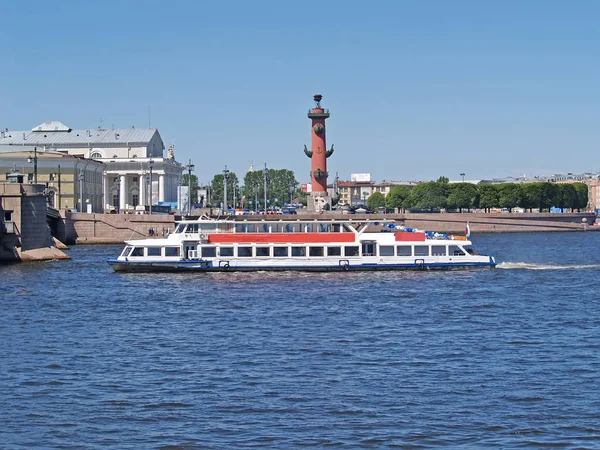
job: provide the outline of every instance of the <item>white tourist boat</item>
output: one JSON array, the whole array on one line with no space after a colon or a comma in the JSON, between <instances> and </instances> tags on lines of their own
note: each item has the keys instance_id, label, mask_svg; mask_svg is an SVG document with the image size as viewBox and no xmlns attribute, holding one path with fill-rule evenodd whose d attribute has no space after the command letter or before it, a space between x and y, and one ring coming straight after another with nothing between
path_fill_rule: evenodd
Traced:
<instances>
[{"instance_id":1,"label":"white tourist boat","mask_svg":"<svg viewBox=\"0 0 600 450\"><path fill-rule=\"evenodd\" d=\"M258 220L212 219L203 216L196 220L185 220L178 222L176 229L165 238L126 241L126 246L119 257L107 260L116 272L253 271L293 270L304 271L333 271L472 268L477 267L495 267L496 263L492 256L480 256L471 247L471 242L464 236L455 236L408 228L390 221L316 220L304 219Z\"/></svg>"}]
</instances>

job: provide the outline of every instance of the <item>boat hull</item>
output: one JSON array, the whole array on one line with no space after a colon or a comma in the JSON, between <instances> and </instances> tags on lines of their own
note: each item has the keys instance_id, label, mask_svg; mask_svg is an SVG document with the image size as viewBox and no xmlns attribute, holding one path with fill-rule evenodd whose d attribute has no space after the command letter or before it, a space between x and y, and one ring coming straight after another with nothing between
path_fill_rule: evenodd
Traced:
<instances>
[{"instance_id":1,"label":"boat hull","mask_svg":"<svg viewBox=\"0 0 600 450\"><path fill-rule=\"evenodd\" d=\"M232 266L226 265L215 266L209 261L184 260L180 261L127 261L112 259L107 261L116 272L243 272L276 271L325 272L385 271L402 270L414 270L418 271L429 270L459 270L481 268L493 268L497 265L491 257L489 261L485 261L453 263L431 262L432 263L374 264L365 263L332 265L283 265L271 266L267 265L255 266Z\"/></svg>"}]
</instances>

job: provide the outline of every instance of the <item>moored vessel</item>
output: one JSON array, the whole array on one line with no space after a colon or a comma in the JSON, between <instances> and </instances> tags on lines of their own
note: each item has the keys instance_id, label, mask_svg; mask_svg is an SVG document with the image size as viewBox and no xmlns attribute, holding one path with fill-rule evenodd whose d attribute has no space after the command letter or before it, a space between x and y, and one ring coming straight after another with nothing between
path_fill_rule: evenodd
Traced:
<instances>
[{"instance_id":1,"label":"moored vessel","mask_svg":"<svg viewBox=\"0 0 600 450\"><path fill-rule=\"evenodd\" d=\"M165 238L128 241L120 256L107 262L118 272L187 272L263 271L286 270L312 271L403 270L446 269L458 269L481 267L496 267L495 257L478 255L472 248L471 243L465 236L456 236L419 230L397 225L392 221L314 220L291 219L254 221L227 219L214 219L203 216L195 220L183 220L178 223L176 229Z\"/></svg>"}]
</instances>

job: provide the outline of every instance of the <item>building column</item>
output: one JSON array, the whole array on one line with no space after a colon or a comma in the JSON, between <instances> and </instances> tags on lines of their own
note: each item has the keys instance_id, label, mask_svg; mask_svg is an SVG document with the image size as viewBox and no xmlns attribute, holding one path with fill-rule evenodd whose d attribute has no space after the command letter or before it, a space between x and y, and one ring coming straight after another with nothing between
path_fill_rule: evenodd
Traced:
<instances>
[{"instance_id":1,"label":"building column","mask_svg":"<svg viewBox=\"0 0 600 450\"><path fill-rule=\"evenodd\" d=\"M146 205L147 200L146 187L146 177L144 174L140 174L138 178L139 182L138 181L139 187L139 197L138 206L142 206Z\"/></svg>"},{"instance_id":2,"label":"building column","mask_svg":"<svg viewBox=\"0 0 600 450\"><path fill-rule=\"evenodd\" d=\"M164 174L160 174L159 177L159 197L158 201L160 202L164 202L165 192L165 176Z\"/></svg>"},{"instance_id":3,"label":"building column","mask_svg":"<svg viewBox=\"0 0 600 450\"><path fill-rule=\"evenodd\" d=\"M127 188L126 175L120 175L120 190L119 203L119 207L120 211L125 209L125 206L127 202Z\"/></svg>"},{"instance_id":4,"label":"building column","mask_svg":"<svg viewBox=\"0 0 600 450\"><path fill-rule=\"evenodd\" d=\"M101 202L101 210L105 212L106 206L106 204L109 203L109 198L111 198L110 192L109 175L105 173L101 176L103 176L103 196Z\"/></svg>"}]
</instances>

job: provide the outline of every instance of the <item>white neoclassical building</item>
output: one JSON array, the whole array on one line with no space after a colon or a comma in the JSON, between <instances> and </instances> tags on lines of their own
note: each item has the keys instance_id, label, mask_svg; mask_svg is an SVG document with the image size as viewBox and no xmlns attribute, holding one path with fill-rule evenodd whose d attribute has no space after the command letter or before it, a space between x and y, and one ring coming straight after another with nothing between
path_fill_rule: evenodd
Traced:
<instances>
[{"instance_id":1,"label":"white neoclassical building","mask_svg":"<svg viewBox=\"0 0 600 450\"><path fill-rule=\"evenodd\" d=\"M175 160L173 147L169 148L167 158L163 156L165 146L157 129L130 128L126 129L92 129L78 130L72 129L60 122L53 121L41 124L28 131L14 131L6 129L0 132L0 144L12 146L36 146L44 150L51 150L88 159L93 159L104 163L103 184L103 203L105 211L117 210L121 211L148 210L149 205L177 202L177 189L181 182L183 166ZM85 172L80 175L85 178Z\"/></svg>"}]
</instances>

